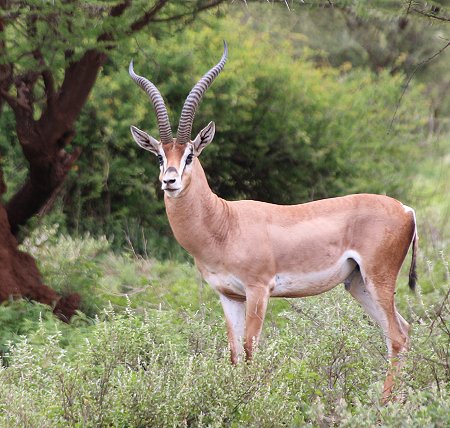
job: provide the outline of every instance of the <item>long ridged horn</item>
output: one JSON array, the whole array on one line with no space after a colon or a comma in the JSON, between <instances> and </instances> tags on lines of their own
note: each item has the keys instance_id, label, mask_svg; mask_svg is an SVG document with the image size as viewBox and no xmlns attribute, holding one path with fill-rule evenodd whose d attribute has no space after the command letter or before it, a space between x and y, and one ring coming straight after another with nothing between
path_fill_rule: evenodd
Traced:
<instances>
[{"instance_id":1,"label":"long ridged horn","mask_svg":"<svg viewBox=\"0 0 450 428\"><path fill-rule=\"evenodd\" d=\"M149 96L155 109L161 142L165 144L173 143L172 133L168 115L163 99L159 91L154 84L147 79L135 73L133 67L133 59L129 66L129 73L132 78Z\"/></svg>"},{"instance_id":2,"label":"long ridged horn","mask_svg":"<svg viewBox=\"0 0 450 428\"><path fill-rule=\"evenodd\" d=\"M221 59L218 64L208 71L198 82L190 92L183 106L180 118L177 134L177 143L184 144L190 140L195 113L203 95L224 67L227 57L228 51L227 44L224 40L224 52Z\"/></svg>"}]
</instances>

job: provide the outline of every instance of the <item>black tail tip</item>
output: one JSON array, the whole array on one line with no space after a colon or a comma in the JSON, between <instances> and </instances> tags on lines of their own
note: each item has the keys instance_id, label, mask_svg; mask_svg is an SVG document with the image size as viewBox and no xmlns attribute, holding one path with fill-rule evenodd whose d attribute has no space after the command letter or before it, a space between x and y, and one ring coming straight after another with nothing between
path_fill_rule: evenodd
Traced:
<instances>
[{"instance_id":1,"label":"black tail tip","mask_svg":"<svg viewBox=\"0 0 450 428\"><path fill-rule=\"evenodd\" d=\"M415 270L415 268L409 275L409 280L408 284L411 291L414 292L415 292L417 281L417 274Z\"/></svg>"}]
</instances>

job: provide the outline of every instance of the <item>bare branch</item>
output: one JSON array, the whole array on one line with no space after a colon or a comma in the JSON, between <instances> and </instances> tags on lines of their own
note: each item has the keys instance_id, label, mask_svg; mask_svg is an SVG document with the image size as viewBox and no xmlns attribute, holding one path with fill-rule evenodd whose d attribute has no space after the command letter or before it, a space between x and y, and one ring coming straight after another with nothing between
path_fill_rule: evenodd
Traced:
<instances>
[{"instance_id":1,"label":"bare branch","mask_svg":"<svg viewBox=\"0 0 450 428\"><path fill-rule=\"evenodd\" d=\"M407 9L406 14L409 14L411 8L412 2L414 0L409 0L408 8Z\"/></svg>"},{"instance_id":2,"label":"bare branch","mask_svg":"<svg viewBox=\"0 0 450 428\"><path fill-rule=\"evenodd\" d=\"M433 331L434 325L438 318L441 318L443 310L444 310L445 306L449 304L450 300L450 288L449 288L446 293L439 307L436 312L436 316L433 320L430 326L430 332L428 337L430 337Z\"/></svg>"},{"instance_id":3,"label":"bare branch","mask_svg":"<svg viewBox=\"0 0 450 428\"><path fill-rule=\"evenodd\" d=\"M22 99L14 97L15 96L10 95L7 91L2 88L0 88L0 93L1 97L5 100L15 113L17 113L21 110L25 110L30 111L30 107L25 103L24 103Z\"/></svg>"},{"instance_id":4,"label":"bare branch","mask_svg":"<svg viewBox=\"0 0 450 428\"><path fill-rule=\"evenodd\" d=\"M219 5L225 1L223 0L215 0L213 1L200 7L194 11L189 12L181 14L171 16L164 18L156 18L151 21L154 22L168 22L177 20L182 19L187 17L191 17L196 13L207 10L214 7Z\"/></svg>"},{"instance_id":5,"label":"bare branch","mask_svg":"<svg viewBox=\"0 0 450 428\"><path fill-rule=\"evenodd\" d=\"M130 31L132 32L136 32L138 31L147 25L153 18L165 5L168 1L169 0L158 0L153 7L137 20L130 26Z\"/></svg>"},{"instance_id":6,"label":"bare branch","mask_svg":"<svg viewBox=\"0 0 450 428\"><path fill-rule=\"evenodd\" d=\"M416 13L424 16L442 21L446 22L450 22L450 18L449 18L442 16L435 15L431 13L427 12L423 10L419 10L419 9L413 7L411 10ZM408 12L410 9L410 4L408 7Z\"/></svg>"},{"instance_id":7,"label":"bare branch","mask_svg":"<svg viewBox=\"0 0 450 428\"><path fill-rule=\"evenodd\" d=\"M393 115L388 129L387 134L390 134L391 130L397 114L400 105L406 91L411 81L418 69L427 63L433 60L438 56L446 49L450 46L450 41L445 46L428 58L424 60L417 64L412 72L409 76L406 82L400 97L398 101Z\"/></svg>"},{"instance_id":8,"label":"bare branch","mask_svg":"<svg viewBox=\"0 0 450 428\"><path fill-rule=\"evenodd\" d=\"M131 4L131 0L124 0L123 2L118 4L111 9L110 14L111 17L117 17L121 16L124 12Z\"/></svg>"},{"instance_id":9,"label":"bare branch","mask_svg":"<svg viewBox=\"0 0 450 428\"><path fill-rule=\"evenodd\" d=\"M53 75L47 65L40 49L34 49L33 54L34 58L38 61L40 66L42 70L40 74L42 77L44 83L45 91L47 101L47 105L50 109L53 105L55 93L55 88Z\"/></svg>"}]
</instances>

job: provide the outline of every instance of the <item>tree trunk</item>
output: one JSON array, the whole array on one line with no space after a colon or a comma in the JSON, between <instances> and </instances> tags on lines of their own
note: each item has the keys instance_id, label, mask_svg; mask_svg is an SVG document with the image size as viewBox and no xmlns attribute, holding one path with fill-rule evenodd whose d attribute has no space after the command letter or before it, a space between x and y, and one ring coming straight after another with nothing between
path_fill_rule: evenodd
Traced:
<instances>
[{"instance_id":1,"label":"tree trunk","mask_svg":"<svg viewBox=\"0 0 450 428\"><path fill-rule=\"evenodd\" d=\"M38 121L33 118L33 103L32 88L36 81L24 81L17 84L17 99L3 93L15 113L17 135L24 154L29 163L29 174L25 183L6 205L0 204L0 302L12 298L24 297L52 306L56 315L67 322L74 313L80 304L80 296L76 294L61 297L57 292L43 284L34 259L29 255L19 250L17 241L15 237L20 229L31 217L40 212L46 211L61 187L72 165L80 153L79 148L74 148L70 154L64 149L70 145L74 135L74 124L93 86L100 68L106 60L106 54L92 50L86 52L80 59L67 67L64 80L57 92L54 87L53 78L49 71L42 72L47 93L47 105ZM0 168L0 196L5 193L6 188Z\"/></svg>"},{"instance_id":2,"label":"tree trunk","mask_svg":"<svg viewBox=\"0 0 450 428\"><path fill-rule=\"evenodd\" d=\"M32 217L41 211L52 198L63 183L69 170L80 154L80 150L76 148L69 154L65 149L70 146L75 133L74 125L81 111L96 80L99 71L107 58L106 54L93 50L89 50L79 60L69 65L66 70L64 80L59 90L55 91L52 83L48 82L47 105L38 121L33 118L32 89L22 85L18 90L19 98L23 97L20 105L16 100L10 100L16 117L16 127L17 135L25 157L30 164L28 177L26 182L7 204L6 208L12 233L16 235L21 227ZM48 80L53 81L48 74Z\"/></svg>"},{"instance_id":3,"label":"tree trunk","mask_svg":"<svg viewBox=\"0 0 450 428\"><path fill-rule=\"evenodd\" d=\"M41 278L34 260L31 256L19 250L17 242L11 231L6 211L4 207L0 202L0 302L13 298L23 297L37 301L54 307L54 313L64 321L68 321L75 312L79 305L80 299L79 294L73 294L68 296L62 297L55 291L43 284ZM0 169L0 196L7 190L3 180L2 172Z\"/></svg>"}]
</instances>

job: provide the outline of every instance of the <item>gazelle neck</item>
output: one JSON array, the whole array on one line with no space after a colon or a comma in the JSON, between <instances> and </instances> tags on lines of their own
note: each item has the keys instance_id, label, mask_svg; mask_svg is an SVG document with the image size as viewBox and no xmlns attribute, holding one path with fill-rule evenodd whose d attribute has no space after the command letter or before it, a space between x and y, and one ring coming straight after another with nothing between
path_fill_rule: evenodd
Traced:
<instances>
[{"instance_id":1,"label":"gazelle neck","mask_svg":"<svg viewBox=\"0 0 450 428\"><path fill-rule=\"evenodd\" d=\"M187 187L180 196L173 198L166 196L164 197L166 210L170 225L177 241L190 253L195 257L200 257L204 254L208 253L212 246L219 245L223 242L228 233L228 229L230 224L229 217L229 208L226 202L213 193L210 188L204 171L198 159L195 159L192 170L191 180Z\"/></svg>"}]
</instances>

